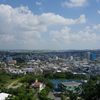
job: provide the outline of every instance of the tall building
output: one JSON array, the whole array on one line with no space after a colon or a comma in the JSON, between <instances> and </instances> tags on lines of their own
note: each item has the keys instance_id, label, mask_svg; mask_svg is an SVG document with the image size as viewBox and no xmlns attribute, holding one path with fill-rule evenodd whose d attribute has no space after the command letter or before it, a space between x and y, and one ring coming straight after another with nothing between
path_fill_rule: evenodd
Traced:
<instances>
[{"instance_id":1,"label":"tall building","mask_svg":"<svg viewBox=\"0 0 100 100\"><path fill-rule=\"evenodd\" d=\"M87 59L90 60L90 57L91 53L89 52L87 52Z\"/></svg>"},{"instance_id":2,"label":"tall building","mask_svg":"<svg viewBox=\"0 0 100 100\"><path fill-rule=\"evenodd\" d=\"M90 60L94 60L96 57L96 55L95 54L91 54L90 59Z\"/></svg>"},{"instance_id":3,"label":"tall building","mask_svg":"<svg viewBox=\"0 0 100 100\"><path fill-rule=\"evenodd\" d=\"M73 56L70 56L70 60L72 61L73 60Z\"/></svg>"}]
</instances>

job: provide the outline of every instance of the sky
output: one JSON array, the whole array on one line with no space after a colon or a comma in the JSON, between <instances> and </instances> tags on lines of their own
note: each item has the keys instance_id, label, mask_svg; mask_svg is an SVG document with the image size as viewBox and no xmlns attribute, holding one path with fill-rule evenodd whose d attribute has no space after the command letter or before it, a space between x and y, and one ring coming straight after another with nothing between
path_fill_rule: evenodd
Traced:
<instances>
[{"instance_id":1,"label":"sky","mask_svg":"<svg viewBox=\"0 0 100 100\"><path fill-rule=\"evenodd\" d=\"M46 50L44 49L53 50L70 50L75 49L73 50L93 49L100 49L100 0L0 0L0 50L5 49L18 49L39 50Z\"/></svg>"}]
</instances>

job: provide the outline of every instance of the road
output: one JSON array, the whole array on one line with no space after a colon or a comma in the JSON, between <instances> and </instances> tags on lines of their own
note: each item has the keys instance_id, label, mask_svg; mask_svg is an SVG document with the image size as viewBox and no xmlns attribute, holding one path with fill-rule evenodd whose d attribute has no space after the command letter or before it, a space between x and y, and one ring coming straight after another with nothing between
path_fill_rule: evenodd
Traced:
<instances>
[{"instance_id":1,"label":"road","mask_svg":"<svg viewBox=\"0 0 100 100\"><path fill-rule=\"evenodd\" d=\"M18 80L11 83L9 86L7 86L7 89L9 89L9 88L18 88L19 87L22 86L22 83L19 83ZM14 84L17 84L16 86L13 86ZM17 83L18 83L18 84Z\"/></svg>"},{"instance_id":2,"label":"road","mask_svg":"<svg viewBox=\"0 0 100 100\"><path fill-rule=\"evenodd\" d=\"M56 93L50 92L48 96L48 98L50 98L56 100L61 100L61 97L58 97Z\"/></svg>"}]
</instances>

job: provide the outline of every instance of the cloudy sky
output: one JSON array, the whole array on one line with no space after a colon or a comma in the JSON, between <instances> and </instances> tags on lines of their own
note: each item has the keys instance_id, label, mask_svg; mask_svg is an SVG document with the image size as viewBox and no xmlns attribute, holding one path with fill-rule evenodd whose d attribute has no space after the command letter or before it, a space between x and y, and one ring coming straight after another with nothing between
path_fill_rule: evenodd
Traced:
<instances>
[{"instance_id":1,"label":"cloudy sky","mask_svg":"<svg viewBox=\"0 0 100 100\"><path fill-rule=\"evenodd\" d=\"M0 49L17 49L44 50L42 49L58 50L81 49L100 49L100 0L0 0Z\"/></svg>"}]
</instances>

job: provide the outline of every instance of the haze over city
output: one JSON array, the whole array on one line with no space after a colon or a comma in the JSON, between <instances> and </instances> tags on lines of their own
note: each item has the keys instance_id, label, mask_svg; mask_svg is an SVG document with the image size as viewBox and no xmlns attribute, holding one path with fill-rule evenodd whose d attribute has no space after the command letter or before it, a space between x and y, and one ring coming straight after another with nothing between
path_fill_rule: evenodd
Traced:
<instances>
[{"instance_id":1,"label":"haze over city","mask_svg":"<svg viewBox=\"0 0 100 100\"><path fill-rule=\"evenodd\" d=\"M100 49L100 0L0 0L0 49L26 49L35 50L52 49L59 50L63 49L67 50L72 49Z\"/></svg>"}]
</instances>

